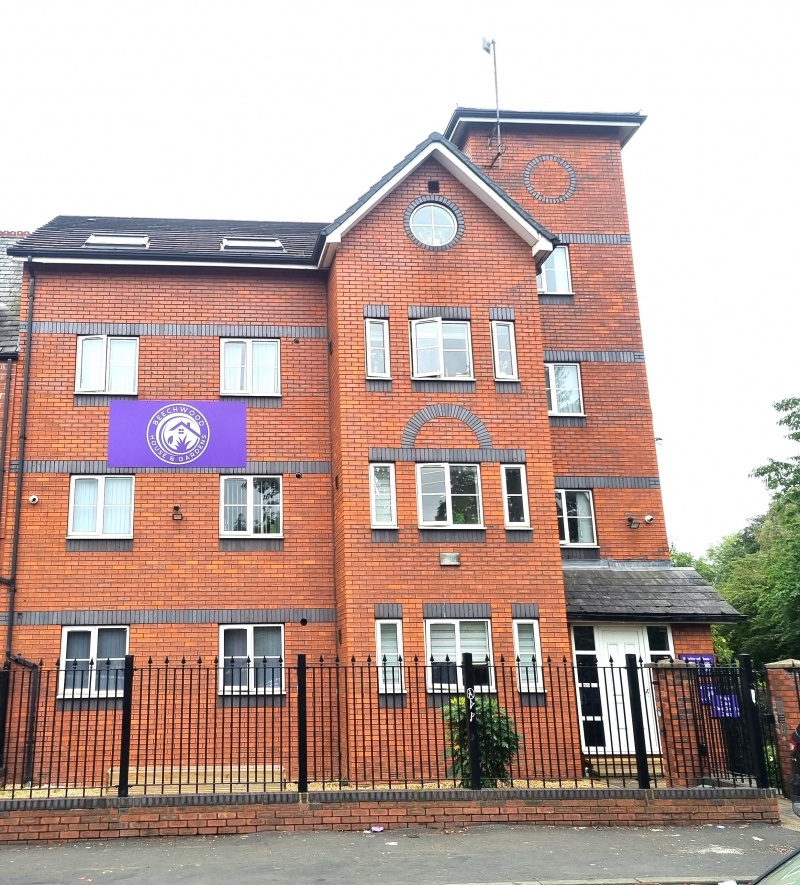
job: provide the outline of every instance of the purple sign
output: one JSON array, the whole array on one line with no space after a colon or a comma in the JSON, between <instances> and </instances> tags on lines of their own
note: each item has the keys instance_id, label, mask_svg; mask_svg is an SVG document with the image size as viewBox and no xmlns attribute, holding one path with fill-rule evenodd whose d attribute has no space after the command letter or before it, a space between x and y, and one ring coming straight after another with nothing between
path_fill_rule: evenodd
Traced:
<instances>
[{"instance_id":1,"label":"purple sign","mask_svg":"<svg viewBox=\"0 0 800 885\"><path fill-rule=\"evenodd\" d=\"M715 656L712 654L680 654L679 659L688 663L693 663L702 668L712 668L715 664Z\"/></svg>"},{"instance_id":2,"label":"purple sign","mask_svg":"<svg viewBox=\"0 0 800 885\"><path fill-rule=\"evenodd\" d=\"M130 401L118 400L110 403L108 450L108 467L175 467L240 468L246 466L246 404L242 402L153 401Z\"/></svg>"},{"instance_id":3,"label":"purple sign","mask_svg":"<svg viewBox=\"0 0 800 885\"><path fill-rule=\"evenodd\" d=\"M714 718L738 718L740 715L738 699L736 695L730 694L714 694L711 698L711 704L712 714Z\"/></svg>"}]
</instances>

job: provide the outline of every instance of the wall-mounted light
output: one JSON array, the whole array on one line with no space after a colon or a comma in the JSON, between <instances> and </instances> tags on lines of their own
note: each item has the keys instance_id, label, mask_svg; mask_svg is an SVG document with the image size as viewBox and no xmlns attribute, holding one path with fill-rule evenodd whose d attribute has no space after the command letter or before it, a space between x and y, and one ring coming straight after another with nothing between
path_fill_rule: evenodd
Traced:
<instances>
[{"instance_id":1,"label":"wall-mounted light","mask_svg":"<svg viewBox=\"0 0 800 885\"><path fill-rule=\"evenodd\" d=\"M177 521L183 519L183 514L182 514L180 505L176 504L177 505L173 505L172 519Z\"/></svg>"},{"instance_id":2,"label":"wall-mounted light","mask_svg":"<svg viewBox=\"0 0 800 885\"><path fill-rule=\"evenodd\" d=\"M627 521L628 527L633 530L640 528L640 523L632 516L628 516Z\"/></svg>"}]
</instances>

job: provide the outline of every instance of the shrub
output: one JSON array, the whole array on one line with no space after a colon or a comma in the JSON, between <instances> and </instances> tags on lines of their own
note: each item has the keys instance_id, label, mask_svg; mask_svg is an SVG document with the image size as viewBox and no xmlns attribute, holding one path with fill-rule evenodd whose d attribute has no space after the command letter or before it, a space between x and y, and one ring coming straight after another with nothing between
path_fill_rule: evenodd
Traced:
<instances>
[{"instance_id":1,"label":"shrub","mask_svg":"<svg viewBox=\"0 0 800 885\"><path fill-rule=\"evenodd\" d=\"M520 741L513 718L501 707L496 699L488 696L477 695L475 699L475 710L478 727L478 743L480 759L481 787L495 787L500 782L509 782L511 778L511 765L518 752ZM444 752L448 764L448 776L460 781L460 787L470 787L470 772L468 730L468 709L463 697L455 697L442 710L449 745Z\"/></svg>"}]
</instances>

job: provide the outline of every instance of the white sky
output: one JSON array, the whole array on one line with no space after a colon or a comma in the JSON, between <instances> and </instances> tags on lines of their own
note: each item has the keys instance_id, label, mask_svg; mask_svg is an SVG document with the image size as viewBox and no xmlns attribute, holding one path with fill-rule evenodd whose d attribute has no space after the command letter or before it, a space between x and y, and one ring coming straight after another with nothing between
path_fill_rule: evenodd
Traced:
<instances>
[{"instance_id":1,"label":"white sky","mask_svg":"<svg viewBox=\"0 0 800 885\"><path fill-rule=\"evenodd\" d=\"M800 316L794 270L800 176L795 137L800 5L794 0L692 0L658 4L641 0L564 0L560 3L504 0L345 0L274 2L21 0L2 4L0 183L0 229L33 229L58 214L76 214L327 221L338 215L430 132L443 130L455 106L495 106L491 58L480 50L481 36L497 40L501 106L516 110L644 111L650 118L623 153L648 369L670 540L697 555L767 507L768 495L747 473L770 457L784 457L793 451L776 425L772 402L799 393L797 340Z\"/></svg>"}]
</instances>

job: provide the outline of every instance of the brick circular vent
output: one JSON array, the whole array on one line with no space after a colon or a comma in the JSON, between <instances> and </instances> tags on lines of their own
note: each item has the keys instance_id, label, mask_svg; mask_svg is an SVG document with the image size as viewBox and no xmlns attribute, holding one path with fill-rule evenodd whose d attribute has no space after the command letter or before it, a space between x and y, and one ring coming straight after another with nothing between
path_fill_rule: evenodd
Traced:
<instances>
[{"instance_id":1,"label":"brick circular vent","mask_svg":"<svg viewBox=\"0 0 800 885\"><path fill-rule=\"evenodd\" d=\"M537 156L528 163L524 173L524 180L527 191L538 201L550 204L560 203L566 201L574 194L577 184L577 177L575 171L567 161L556 155L546 154Z\"/></svg>"}]
</instances>

